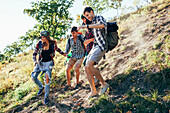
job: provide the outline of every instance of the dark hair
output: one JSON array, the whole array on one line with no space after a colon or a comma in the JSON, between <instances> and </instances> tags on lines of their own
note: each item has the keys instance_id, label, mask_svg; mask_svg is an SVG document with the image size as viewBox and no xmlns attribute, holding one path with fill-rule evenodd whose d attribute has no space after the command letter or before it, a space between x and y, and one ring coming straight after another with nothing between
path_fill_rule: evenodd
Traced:
<instances>
[{"instance_id":1,"label":"dark hair","mask_svg":"<svg viewBox=\"0 0 170 113\"><path fill-rule=\"evenodd\" d=\"M51 43L57 44L56 43L56 42L53 38L52 40L49 36L45 38L50 42Z\"/></svg>"},{"instance_id":2,"label":"dark hair","mask_svg":"<svg viewBox=\"0 0 170 113\"><path fill-rule=\"evenodd\" d=\"M75 32L74 31L78 32L77 27L73 26L75 27L72 27L71 32Z\"/></svg>"},{"instance_id":3,"label":"dark hair","mask_svg":"<svg viewBox=\"0 0 170 113\"><path fill-rule=\"evenodd\" d=\"M93 9L90 7L85 7L84 10L83 14L85 14L85 12L89 12L89 14L92 10L94 14L94 12Z\"/></svg>"},{"instance_id":4,"label":"dark hair","mask_svg":"<svg viewBox=\"0 0 170 113\"><path fill-rule=\"evenodd\" d=\"M51 39L49 34L51 34L47 31L45 30L41 32L40 35L41 35L40 38L43 36L50 42L48 43L52 43L56 44L56 41L52 39ZM43 44L46 45L45 41Z\"/></svg>"}]
</instances>

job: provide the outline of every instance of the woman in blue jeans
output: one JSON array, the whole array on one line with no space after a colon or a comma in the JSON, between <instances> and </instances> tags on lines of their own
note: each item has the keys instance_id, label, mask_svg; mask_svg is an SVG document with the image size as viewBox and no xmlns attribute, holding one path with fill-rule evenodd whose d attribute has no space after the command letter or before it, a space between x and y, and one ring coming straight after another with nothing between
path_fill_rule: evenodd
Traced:
<instances>
[{"instance_id":1,"label":"woman in blue jeans","mask_svg":"<svg viewBox=\"0 0 170 113\"><path fill-rule=\"evenodd\" d=\"M51 72L54 64L53 59L55 55L55 51L56 51L65 56L67 55L61 50L61 49L57 47L56 42L56 41L51 39L49 35L49 32L47 31L43 31L39 34L41 34L41 42L40 40L36 46L35 50L33 54L34 66L36 66L34 70L31 74L31 76L34 82L38 85L39 89L38 93L37 94L37 95L41 95L42 91L44 90L44 86L42 84L38 79L39 78L37 78L41 71L42 71L42 74L46 73L45 74L44 78L45 86L45 94L44 103L47 104L48 104L49 100L50 83L51 81ZM38 53L39 54L39 58L37 63L36 57Z\"/></svg>"}]
</instances>

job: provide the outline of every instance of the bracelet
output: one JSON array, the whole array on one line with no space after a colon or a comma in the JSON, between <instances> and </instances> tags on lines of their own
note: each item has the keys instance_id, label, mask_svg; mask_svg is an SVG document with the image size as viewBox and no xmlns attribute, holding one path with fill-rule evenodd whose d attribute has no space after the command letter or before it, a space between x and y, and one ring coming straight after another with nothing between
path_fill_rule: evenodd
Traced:
<instances>
[{"instance_id":1,"label":"bracelet","mask_svg":"<svg viewBox=\"0 0 170 113\"><path fill-rule=\"evenodd\" d=\"M87 28L89 28L89 25L87 23Z\"/></svg>"}]
</instances>

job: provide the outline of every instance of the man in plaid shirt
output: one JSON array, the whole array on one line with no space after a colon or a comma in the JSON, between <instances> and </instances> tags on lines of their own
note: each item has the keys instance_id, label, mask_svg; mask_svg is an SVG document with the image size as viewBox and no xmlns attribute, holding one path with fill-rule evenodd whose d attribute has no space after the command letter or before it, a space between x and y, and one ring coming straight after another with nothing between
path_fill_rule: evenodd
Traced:
<instances>
[{"instance_id":1,"label":"man in plaid shirt","mask_svg":"<svg viewBox=\"0 0 170 113\"><path fill-rule=\"evenodd\" d=\"M86 98L88 99L96 95L97 95L97 93L96 88L94 83L94 79L93 75L95 75L97 79L99 79L102 84L102 86L101 90L99 94L101 95L105 93L107 90L109 86L109 84L105 82L98 69L93 66L97 63L98 63L105 54L106 50L105 33L106 26L107 24L103 16L95 16L94 13L93 9L90 7L86 7L83 13L86 18L91 21L92 21L92 24L83 25L79 27L79 29L84 28L93 28L94 34L94 44L92 49L89 54L87 59L87 63L85 67L85 71L87 76L87 78L90 84L91 92L89 96Z\"/></svg>"},{"instance_id":2,"label":"man in plaid shirt","mask_svg":"<svg viewBox=\"0 0 170 113\"><path fill-rule=\"evenodd\" d=\"M71 76L70 72L74 65L74 70L76 73L76 81L77 79L75 89L79 88L81 86L79 82L79 77L80 73L79 68L80 70L81 65L83 62L84 57L85 53L84 42L84 37L83 35L79 35L77 29L77 27L72 27L71 31L72 37L67 40L66 48L65 53L68 54L71 48L72 55L66 66L66 70L67 84L63 90L65 91L69 89L71 89L71 85L70 80Z\"/></svg>"}]
</instances>

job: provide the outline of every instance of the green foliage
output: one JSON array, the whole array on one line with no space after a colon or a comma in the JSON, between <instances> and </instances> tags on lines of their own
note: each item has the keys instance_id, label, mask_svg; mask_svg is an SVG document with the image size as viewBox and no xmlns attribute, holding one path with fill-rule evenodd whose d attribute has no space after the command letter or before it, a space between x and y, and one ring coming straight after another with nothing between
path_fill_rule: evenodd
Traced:
<instances>
[{"instance_id":1,"label":"green foliage","mask_svg":"<svg viewBox=\"0 0 170 113\"><path fill-rule=\"evenodd\" d=\"M170 69L165 69L160 72L152 74L149 73L151 72L143 72L139 70L130 70L127 74L119 75L118 75L112 79L113 80L108 81L110 85L110 90L109 94L103 95L97 99L96 100L92 100L91 103L93 106L89 108L81 108L74 112L76 112L82 110L83 110L89 113L98 112L102 112L125 113L129 111L138 113L155 112L167 112L170 108L168 105L170 104L168 97L167 92L170 87L169 86L170 80L168 77ZM165 78L167 82L164 83L164 80L160 77L162 77L164 73ZM154 80L151 81L145 78L149 78ZM159 78L154 78L155 76L159 76Z\"/></svg>"},{"instance_id":2,"label":"green foliage","mask_svg":"<svg viewBox=\"0 0 170 113\"><path fill-rule=\"evenodd\" d=\"M21 47L17 44L19 43L15 42L10 45L7 45L5 49L4 50L4 57L5 55L7 60L8 58L8 60L12 57L13 57L18 54L19 54L20 51L21 53Z\"/></svg>"},{"instance_id":3,"label":"green foliage","mask_svg":"<svg viewBox=\"0 0 170 113\"><path fill-rule=\"evenodd\" d=\"M95 100L95 105L91 108L90 108L86 111L89 113L98 112L109 113L114 111L115 109L116 111L116 105L113 101L108 98L108 96L103 96L105 95L101 96L98 100Z\"/></svg>"},{"instance_id":4,"label":"green foliage","mask_svg":"<svg viewBox=\"0 0 170 113\"><path fill-rule=\"evenodd\" d=\"M51 0L53 1L47 0L43 0L45 1L32 2L32 8L30 9L24 9L24 13L29 14L27 15L31 16L37 20L40 24L35 25L33 29L26 32L25 36L23 36L19 37L20 40L11 44L12 45L7 45L5 49L4 50L4 54L0 54L0 61L5 60L9 60L9 62L11 58L17 55L21 52L25 52L28 47L32 47L30 48L33 49L33 45L35 40L38 40L39 34L42 30L47 30L50 32L50 36L54 38L58 39L64 35L70 26L70 25L72 22L72 17L71 19L68 9L73 6L72 5L74 0Z\"/></svg>"},{"instance_id":5,"label":"green foliage","mask_svg":"<svg viewBox=\"0 0 170 113\"><path fill-rule=\"evenodd\" d=\"M95 13L100 14L112 8L115 9L119 8L120 6L121 8L121 4L122 0L84 0L83 3L83 5L87 5L93 8L94 12Z\"/></svg>"},{"instance_id":6,"label":"green foliage","mask_svg":"<svg viewBox=\"0 0 170 113\"><path fill-rule=\"evenodd\" d=\"M159 40L154 46L150 48L149 52L144 53L144 54L141 58L134 62L135 64L134 66L129 63L127 71L125 72L110 78L110 80L107 79L107 81L110 85L108 93L96 99L91 100L92 106L88 108L83 108L83 106L78 107L78 110L72 112L79 112L83 111L91 113L96 112L106 112L121 113L132 112L136 113L161 112L169 112L170 98L170 80L169 75L170 71L169 52L170 47L169 40L169 35L164 37L159 37L158 40ZM15 107L20 110L22 106L23 107L31 112L35 109L41 110L41 112L47 112L52 108L41 106L42 100L37 101L36 98L38 97L32 97L37 94L38 89L35 84L31 80L30 74L33 69L32 57L32 52L29 52L19 56L19 58L15 57L17 62L12 62L9 64L5 61L1 62L2 64L3 72L0 70L0 75L1 81L0 86L2 87L0 90L0 108L1 112L6 112L12 108L13 112L21 112L19 111L15 111ZM65 68L63 65L64 58L57 55L57 59L55 59L55 64L54 68L52 72L52 77L51 86L52 92L55 93L52 97L52 106L54 105L53 101L57 101L65 99L69 97L75 96L75 93L69 91L62 95L58 90L56 93L56 89L52 89L53 88L61 88L66 82ZM26 35L21 38L21 42L16 44L20 45L27 47L23 45L30 45L36 38L41 30L38 24L34 30L29 30ZM65 47L65 42L63 41L58 44L61 49ZM36 100L32 105L27 101L31 99L31 101ZM55 100L53 100L54 96L55 96L59 97ZM102 69L106 66L104 62ZM61 106L66 107L59 103L59 107ZM23 104L28 102L28 105ZM122 31L126 30L125 27ZM132 17L135 19L137 17ZM125 35L122 39L126 37ZM71 72L73 75L73 70ZM17 52L12 53L18 53Z\"/></svg>"},{"instance_id":7,"label":"green foliage","mask_svg":"<svg viewBox=\"0 0 170 113\"><path fill-rule=\"evenodd\" d=\"M35 24L34 29L30 30L27 31L25 35L26 36L23 36L19 37L20 41L19 41L21 49L22 53L23 52L29 47L33 45L34 41L34 40L38 40L39 34L40 34L40 30L36 29L37 24L36 26ZM32 48L33 50L33 47Z\"/></svg>"},{"instance_id":8,"label":"green foliage","mask_svg":"<svg viewBox=\"0 0 170 113\"><path fill-rule=\"evenodd\" d=\"M36 19L40 24L37 25L37 29L40 30L48 30L50 32L50 36L52 36L54 38L59 38L63 35L65 34L69 27L72 21L72 19L69 15L69 13L68 9L73 6L72 5L74 0L46 0L42 1L34 2L31 3L32 7L31 9L24 9L24 13L25 13L32 17Z\"/></svg>"},{"instance_id":9,"label":"green foliage","mask_svg":"<svg viewBox=\"0 0 170 113\"><path fill-rule=\"evenodd\" d=\"M4 60L5 60L5 55L0 53L0 62Z\"/></svg>"}]
</instances>

